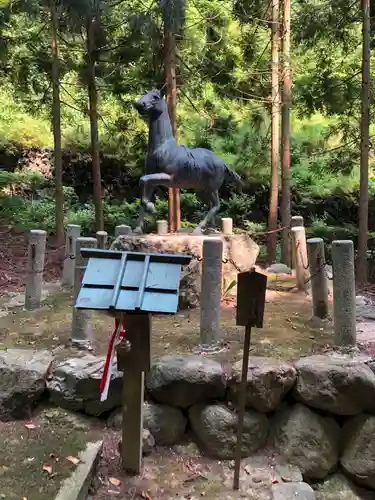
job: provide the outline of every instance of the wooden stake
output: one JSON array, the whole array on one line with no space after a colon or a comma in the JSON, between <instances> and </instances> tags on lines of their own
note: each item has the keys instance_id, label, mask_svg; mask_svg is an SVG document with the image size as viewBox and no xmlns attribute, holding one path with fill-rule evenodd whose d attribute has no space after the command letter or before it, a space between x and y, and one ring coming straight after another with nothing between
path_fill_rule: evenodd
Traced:
<instances>
[{"instance_id":1,"label":"wooden stake","mask_svg":"<svg viewBox=\"0 0 375 500\"><path fill-rule=\"evenodd\" d=\"M238 415L237 440L235 454L235 462L234 473L233 490L239 490L239 485L240 471L242 451L242 440L244 419L246 404L247 377L249 362L249 354L251 335L251 326L247 326L245 329L245 336L242 366L242 370L239 402Z\"/></svg>"},{"instance_id":2,"label":"wooden stake","mask_svg":"<svg viewBox=\"0 0 375 500\"><path fill-rule=\"evenodd\" d=\"M150 346L151 324L151 315L146 313L133 314L127 313L125 340L130 343L130 351L125 348L122 353L121 344L118 346L117 353L119 368L123 373L123 408L122 439L121 452L123 468L128 472L134 474L140 474L142 463L144 386L145 372L149 371L150 363Z\"/></svg>"}]
</instances>

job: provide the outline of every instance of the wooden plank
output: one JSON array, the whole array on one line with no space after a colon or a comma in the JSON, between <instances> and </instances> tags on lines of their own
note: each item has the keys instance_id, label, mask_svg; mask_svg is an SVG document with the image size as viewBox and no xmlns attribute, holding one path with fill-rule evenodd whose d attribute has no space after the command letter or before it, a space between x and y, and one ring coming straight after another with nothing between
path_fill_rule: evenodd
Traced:
<instances>
[{"instance_id":1,"label":"wooden plank","mask_svg":"<svg viewBox=\"0 0 375 500\"><path fill-rule=\"evenodd\" d=\"M245 330L245 337L243 354L241 382L240 388L238 413L237 430L237 438L235 454L235 462L234 473L233 490L239 490L240 467L242 454L242 449L243 427L246 403L247 387L247 379L249 360L249 355L251 336L251 326L247 326Z\"/></svg>"},{"instance_id":2,"label":"wooden plank","mask_svg":"<svg viewBox=\"0 0 375 500\"><path fill-rule=\"evenodd\" d=\"M128 254L124 253L121 258L119 270L118 268L118 274L116 283L114 287L112 301L111 299L110 309L116 309L116 307L121 287L121 285L124 273L127 260L127 255Z\"/></svg>"},{"instance_id":3,"label":"wooden plank","mask_svg":"<svg viewBox=\"0 0 375 500\"><path fill-rule=\"evenodd\" d=\"M151 314L135 313L126 315L126 339L130 344L130 350L125 347L122 349L120 344L117 349L118 365L120 371L123 371L123 411L122 444L121 452L122 456L122 462L124 469L135 474L139 474L141 470L142 451L144 384L145 372L148 372L150 368L151 352Z\"/></svg>"},{"instance_id":4,"label":"wooden plank","mask_svg":"<svg viewBox=\"0 0 375 500\"><path fill-rule=\"evenodd\" d=\"M139 260L144 261L145 257L150 255L152 262L164 262L174 264L186 265L190 263L192 256L184 254L180 254L176 253L175 254L159 253L130 252L115 251L111 250L93 249L88 248L84 249L81 249L81 255L86 258L109 259L114 259L121 260L122 253L127 253L129 260Z\"/></svg>"},{"instance_id":5,"label":"wooden plank","mask_svg":"<svg viewBox=\"0 0 375 500\"><path fill-rule=\"evenodd\" d=\"M151 314L141 312L143 313L128 313L126 316L126 341L130 342L130 350L121 342L117 348L118 370L128 369L132 372L137 371L143 371L147 372L150 370L151 360Z\"/></svg>"},{"instance_id":6,"label":"wooden plank","mask_svg":"<svg viewBox=\"0 0 375 500\"><path fill-rule=\"evenodd\" d=\"M99 260L90 258L82 281L82 285L94 285L115 286L117 279L119 264L118 262L112 259L105 259ZM105 269L105 272L102 271Z\"/></svg>"},{"instance_id":7,"label":"wooden plank","mask_svg":"<svg viewBox=\"0 0 375 500\"><path fill-rule=\"evenodd\" d=\"M140 371L135 372L127 368L123 374L123 412L122 435L121 455L123 468L128 472L135 474L140 474L142 465L143 431L143 416L144 394L144 381L145 373Z\"/></svg>"},{"instance_id":8,"label":"wooden plank","mask_svg":"<svg viewBox=\"0 0 375 500\"><path fill-rule=\"evenodd\" d=\"M144 267L141 280L139 286L135 309L141 309L143 301L147 277L149 269L150 261L150 254L145 257L144 263Z\"/></svg>"},{"instance_id":9,"label":"wooden plank","mask_svg":"<svg viewBox=\"0 0 375 500\"><path fill-rule=\"evenodd\" d=\"M236 321L236 325L251 326L262 328L265 304L265 298L267 282L267 277L260 273L253 271L240 273L239 272L237 282L237 298Z\"/></svg>"},{"instance_id":10,"label":"wooden plank","mask_svg":"<svg viewBox=\"0 0 375 500\"><path fill-rule=\"evenodd\" d=\"M153 289L151 288L159 289L178 290L180 281L181 265L161 262L156 262L150 261L149 271L147 277L146 285L145 289Z\"/></svg>"},{"instance_id":11,"label":"wooden plank","mask_svg":"<svg viewBox=\"0 0 375 500\"><path fill-rule=\"evenodd\" d=\"M144 266L144 261L136 261L128 258L128 263L125 270L122 281L122 287L133 287L138 290L141 280L143 272Z\"/></svg>"}]
</instances>

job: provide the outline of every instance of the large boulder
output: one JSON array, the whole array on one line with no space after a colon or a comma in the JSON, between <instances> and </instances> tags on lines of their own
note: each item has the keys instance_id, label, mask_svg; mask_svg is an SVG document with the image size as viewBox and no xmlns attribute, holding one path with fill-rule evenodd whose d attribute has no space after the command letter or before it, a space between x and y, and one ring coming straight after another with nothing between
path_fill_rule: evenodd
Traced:
<instances>
[{"instance_id":1,"label":"large boulder","mask_svg":"<svg viewBox=\"0 0 375 500\"><path fill-rule=\"evenodd\" d=\"M236 445L237 439L236 435L238 418L237 414L224 405L220 404L213 405L198 405L194 406L189 409L189 419L191 427L199 442L207 453L212 456L222 459L233 459L235 454ZM246 458L266 444L269 426L268 419L264 414L250 410L245 413L243 433L242 450L242 456Z\"/></svg>"},{"instance_id":2,"label":"large boulder","mask_svg":"<svg viewBox=\"0 0 375 500\"><path fill-rule=\"evenodd\" d=\"M307 483L301 482L296 483L281 483L272 485L271 489L272 491L272 500L290 500L294 499L303 500L316 500L316 495L313 489Z\"/></svg>"},{"instance_id":3,"label":"large boulder","mask_svg":"<svg viewBox=\"0 0 375 500\"><path fill-rule=\"evenodd\" d=\"M119 236L111 245L112 250L132 251L158 253L181 253L193 256L191 263L182 269L182 279L180 283L180 308L191 308L199 306L201 279L201 262L203 250L203 241L208 236L179 233L164 235L148 234L138 235L132 234ZM229 283L237 278L238 268L243 271L250 270L255 263L259 253L259 246L246 234L221 235L215 233L215 237L221 237L223 242L223 279ZM231 291L235 294L235 287Z\"/></svg>"},{"instance_id":4,"label":"large boulder","mask_svg":"<svg viewBox=\"0 0 375 500\"><path fill-rule=\"evenodd\" d=\"M327 478L323 483L316 485L317 497L318 500L373 500L374 494L367 490L360 488L355 485L341 473L335 473Z\"/></svg>"},{"instance_id":5,"label":"large boulder","mask_svg":"<svg viewBox=\"0 0 375 500\"><path fill-rule=\"evenodd\" d=\"M271 423L271 442L277 451L290 463L299 467L305 477L312 479L323 479L336 468L339 456L339 450L340 428L333 418L319 415L301 404L297 404L291 407L286 406L278 413L276 414Z\"/></svg>"},{"instance_id":6,"label":"large boulder","mask_svg":"<svg viewBox=\"0 0 375 500\"><path fill-rule=\"evenodd\" d=\"M294 388L294 398L312 407L340 415L355 415L367 410L375 410L375 375L363 359L340 355L316 355L299 360L295 365L298 372L297 382Z\"/></svg>"},{"instance_id":7,"label":"large boulder","mask_svg":"<svg viewBox=\"0 0 375 500\"><path fill-rule=\"evenodd\" d=\"M347 422L343 428L343 441L345 445L340 461L342 467L347 474L357 483L371 489L375 490L375 417L368 415L358 415Z\"/></svg>"},{"instance_id":8,"label":"large boulder","mask_svg":"<svg viewBox=\"0 0 375 500\"><path fill-rule=\"evenodd\" d=\"M71 358L59 364L56 368L53 377L47 384L51 399L58 406L75 411L82 411L90 415L98 416L117 407L121 406L122 402L122 375L114 365L108 397L106 401L100 402L100 385L105 359L104 357L98 357L91 354L87 354L80 358Z\"/></svg>"},{"instance_id":9,"label":"large boulder","mask_svg":"<svg viewBox=\"0 0 375 500\"><path fill-rule=\"evenodd\" d=\"M155 440L156 444L161 445L173 445L179 443L183 437L187 424L187 420L181 410L165 405L161 405L150 402L145 402L144 405L143 423L144 427L150 431ZM122 428L123 414L122 409L116 409L110 416L107 422L109 426L118 429Z\"/></svg>"},{"instance_id":10,"label":"large boulder","mask_svg":"<svg viewBox=\"0 0 375 500\"><path fill-rule=\"evenodd\" d=\"M22 349L10 349L6 351L0 351L0 420L7 421L7 420L29 418L33 408L45 390L46 386L46 378L51 364L53 360L51 353L45 350L41 351Z\"/></svg>"},{"instance_id":11,"label":"large boulder","mask_svg":"<svg viewBox=\"0 0 375 500\"><path fill-rule=\"evenodd\" d=\"M169 355L163 357L152 365L151 369L147 376L146 385L148 391L154 400L158 402L181 408L187 408L195 404L202 403L212 400L224 398L226 389L226 377L223 368L220 363L204 357L193 355L178 356L176 355Z\"/></svg>"},{"instance_id":12,"label":"large boulder","mask_svg":"<svg viewBox=\"0 0 375 500\"><path fill-rule=\"evenodd\" d=\"M247 376L247 387L246 406L257 410L261 412L267 412L274 411L280 404L283 398L293 386L295 382L297 374L296 369L288 363L271 358L259 357L254 356L249 358L249 366ZM238 403L238 398L240 386L242 366L242 360L233 366L233 377L230 382L229 397L234 403Z\"/></svg>"}]
</instances>

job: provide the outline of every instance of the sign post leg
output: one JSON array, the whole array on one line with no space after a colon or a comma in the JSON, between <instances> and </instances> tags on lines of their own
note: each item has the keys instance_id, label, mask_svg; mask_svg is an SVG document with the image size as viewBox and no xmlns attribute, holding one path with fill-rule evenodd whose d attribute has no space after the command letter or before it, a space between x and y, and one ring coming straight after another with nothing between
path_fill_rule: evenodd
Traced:
<instances>
[{"instance_id":1,"label":"sign post leg","mask_svg":"<svg viewBox=\"0 0 375 500\"><path fill-rule=\"evenodd\" d=\"M235 454L234 481L233 479L233 490L239 490L240 467L241 463L242 439L244 418L246 403L247 378L249 361L249 354L251 335L251 326L245 326L245 337L243 354L241 382L239 398L237 433L237 440Z\"/></svg>"},{"instance_id":2,"label":"sign post leg","mask_svg":"<svg viewBox=\"0 0 375 500\"><path fill-rule=\"evenodd\" d=\"M117 354L119 370L123 372L123 413L121 453L123 468L128 472L134 474L140 474L142 462L143 426L144 386L145 373L149 371L150 367L150 347L151 325L151 314L145 313L127 313L126 320L126 329L124 347L121 342L117 349Z\"/></svg>"},{"instance_id":3,"label":"sign post leg","mask_svg":"<svg viewBox=\"0 0 375 500\"><path fill-rule=\"evenodd\" d=\"M123 468L127 471L134 474L140 474L142 462L143 424L144 385L144 372L125 370L123 374L123 410L122 439L121 452Z\"/></svg>"}]
</instances>

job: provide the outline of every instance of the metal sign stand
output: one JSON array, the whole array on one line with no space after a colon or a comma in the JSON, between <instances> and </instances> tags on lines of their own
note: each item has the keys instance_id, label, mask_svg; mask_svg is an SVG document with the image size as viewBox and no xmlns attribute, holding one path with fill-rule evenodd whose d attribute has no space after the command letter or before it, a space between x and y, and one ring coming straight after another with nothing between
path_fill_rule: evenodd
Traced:
<instances>
[{"instance_id":1,"label":"metal sign stand","mask_svg":"<svg viewBox=\"0 0 375 500\"><path fill-rule=\"evenodd\" d=\"M242 453L242 440L244 419L246 403L247 381L251 335L251 327L263 328L263 323L267 278L266 276L253 270L249 272L245 272L238 274L237 290L237 304L236 325L245 326L245 335L243 352L242 369L239 399L238 417L237 440L235 454L235 464L234 471L233 490L239 490L240 469Z\"/></svg>"},{"instance_id":2,"label":"metal sign stand","mask_svg":"<svg viewBox=\"0 0 375 500\"><path fill-rule=\"evenodd\" d=\"M145 374L150 370L151 356L151 333L152 313L176 314L178 308L179 286L182 265L188 265L192 257L180 254L150 254L135 252L123 252L87 249L82 249L81 254L89 260L75 306L79 309L107 310L115 314L121 324L126 314L126 328L125 337L117 347L117 358L118 370L123 372L123 416L121 453L123 466L126 471L135 474L141 473L142 455L144 384Z\"/></svg>"}]
</instances>

